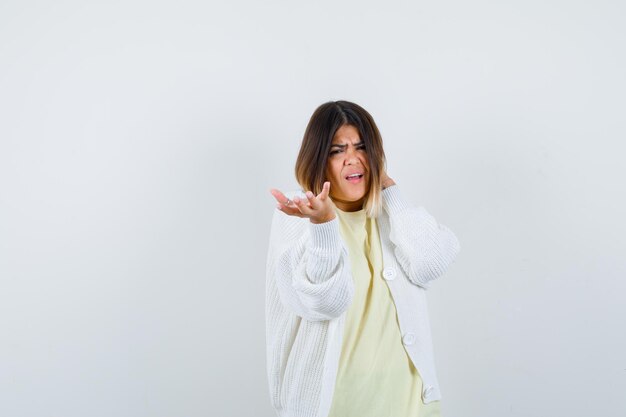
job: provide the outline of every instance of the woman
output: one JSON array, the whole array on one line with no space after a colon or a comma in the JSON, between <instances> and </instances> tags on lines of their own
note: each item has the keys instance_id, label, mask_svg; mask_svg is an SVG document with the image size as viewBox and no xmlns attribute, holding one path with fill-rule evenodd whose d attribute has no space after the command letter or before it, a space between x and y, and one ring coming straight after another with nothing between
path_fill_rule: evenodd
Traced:
<instances>
[{"instance_id":1,"label":"woman","mask_svg":"<svg viewBox=\"0 0 626 417\"><path fill-rule=\"evenodd\" d=\"M448 228L438 223L424 208L411 205L387 173L381 135L370 114L355 103L338 101L323 104L315 110L306 129L296 164L296 178L305 193L283 193L275 189L269 190L278 202L272 223L267 261L266 294L267 369L272 404L280 417L439 417L440 392L435 370L425 293L432 280L443 274L459 252L459 241Z\"/></svg>"}]
</instances>

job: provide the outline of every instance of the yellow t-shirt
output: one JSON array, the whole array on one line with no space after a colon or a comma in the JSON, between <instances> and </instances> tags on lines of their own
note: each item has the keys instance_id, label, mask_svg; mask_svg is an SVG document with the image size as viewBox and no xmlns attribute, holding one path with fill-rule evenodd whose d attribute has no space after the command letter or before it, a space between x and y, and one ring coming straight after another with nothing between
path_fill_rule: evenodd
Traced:
<instances>
[{"instance_id":1,"label":"yellow t-shirt","mask_svg":"<svg viewBox=\"0 0 626 417\"><path fill-rule=\"evenodd\" d=\"M335 208L339 221L341 233L349 252L355 291L354 299L347 312L336 383L329 417L440 417L440 400L425 405L421 399L422 379L407 354L402 341L394 303L386 282L382 277L382 251L375 218L367 218L364 209L351 213Z\"/></svg>"}]
</instances>

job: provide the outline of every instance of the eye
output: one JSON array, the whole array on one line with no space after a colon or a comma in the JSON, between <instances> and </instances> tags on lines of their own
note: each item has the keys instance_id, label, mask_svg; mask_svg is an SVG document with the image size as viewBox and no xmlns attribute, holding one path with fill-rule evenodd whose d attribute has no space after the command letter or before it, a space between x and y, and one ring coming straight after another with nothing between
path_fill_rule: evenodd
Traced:
<instances>
[{"instance_id":1,"label":"eye","mask_svg":"<svg viewBox=\"0 0 626 417\"><path fill-rule=\"evenodd\" d=\"M340 152L340 150L333 150L335 151L331 151L330 154L331 155L333 155Z\"/></svg>"}]
</instances>

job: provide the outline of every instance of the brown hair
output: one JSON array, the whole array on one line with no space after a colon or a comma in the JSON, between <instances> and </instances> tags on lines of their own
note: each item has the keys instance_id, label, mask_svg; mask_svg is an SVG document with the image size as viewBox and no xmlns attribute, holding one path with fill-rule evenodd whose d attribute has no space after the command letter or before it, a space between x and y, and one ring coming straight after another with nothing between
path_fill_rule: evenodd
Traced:
<instances>
[{"instance_id":1,"label":"brown hair","mask_svg":"<svg viewBox=\"0 0 626 417\"><path fill-rule=\"evenodd\" d=\"M370 187L364 206L367 217L377 217L382 211L381 177L386 161L380 133L371 115L364 109L357 104L346 101L330 101L319 106L314 112L306 128L295 166L296 179L305 192L309 190L316 195L320 193L326 180L326 168L332 141L337 130L344 125L354 126L357 130L361 139L365 144L365 148L370 170Z\"/></svg>"}]
</instances>

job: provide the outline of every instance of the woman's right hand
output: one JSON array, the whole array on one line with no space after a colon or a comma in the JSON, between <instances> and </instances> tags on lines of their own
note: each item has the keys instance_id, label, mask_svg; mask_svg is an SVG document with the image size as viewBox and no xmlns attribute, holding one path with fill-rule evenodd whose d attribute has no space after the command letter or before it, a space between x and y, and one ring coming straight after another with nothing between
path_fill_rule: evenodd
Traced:
<instances>
[{"instance_id":1,"label":"woman's right hand","mask_svg":"<svg viewBox=\"0 0 626 417\"><path fill-rule=\"evenodd\" d=\"M331 199L329 198L330 182L324 182L323 188L319 195L315 196L311 191L306 191L307 200L297 198L295 196L293 200L289 200L283 193L276 189L270 189L270 193L278 200L277 208L286 214L301 217L309 218L311 222L316 224L323 223L333 220L336 216Z\"/></svg>"}]
</instances>

